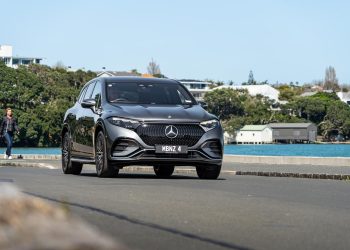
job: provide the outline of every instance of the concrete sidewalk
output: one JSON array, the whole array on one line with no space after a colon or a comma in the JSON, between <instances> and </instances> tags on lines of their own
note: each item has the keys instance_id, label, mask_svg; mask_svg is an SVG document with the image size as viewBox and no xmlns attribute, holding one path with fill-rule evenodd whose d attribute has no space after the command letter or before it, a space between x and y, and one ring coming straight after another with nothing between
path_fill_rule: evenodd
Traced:
<instances>
[{"instance_id":1,"label":"concrete sidewalk","mask_svg":"<svg viewBox=\"0 0 350 250\"><path fill-rule=\"evenodd\" d=\"M274 177L283 177L306 178L327 179L350 180L350 165L346 166L318 165L305 165L307 164L299 165L295 164L291 165L285 164L267 164L245 163L231 162L229 159L225 158L222 168L222 173L228 174L239 175L269 176ZM54 169L61 169L61 160L33 159L16 159L10 160L0 159L0 166L27 167ZM124 172L153 172L153 167L149 166L129 166L120 171ZM196 172L195 167L176 167L175 174L187 174ZM94 172L94 165L86 165L83 168Z\"/></svg>"}]
</instances>

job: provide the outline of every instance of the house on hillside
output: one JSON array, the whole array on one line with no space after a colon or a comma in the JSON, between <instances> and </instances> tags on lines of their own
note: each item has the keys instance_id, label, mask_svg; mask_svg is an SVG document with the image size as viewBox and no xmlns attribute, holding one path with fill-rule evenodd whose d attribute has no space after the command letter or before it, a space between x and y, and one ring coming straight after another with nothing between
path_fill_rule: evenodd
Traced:
<instances>
[{"instance_id":1,"label":"house on hillside","mask_svg":"<svg viewBox=\"0 0 350 250\"><path fill-rule=\"evenodd\" d=\"M345 103L350 105L350 92L337 92L337 97L338 95L339 99Z\"/></svg>"},{"instance_id":2,"label":"house on hillside","mask_svg":"<svg viewBox=\"0 0 350 250\"><path fill-rule=\"evenodd\" d=\"M204 81L192 80L188 80L185 79L181 80L177 80L181 83L188 89L197 101L203 101L204 95L211 90L210 87L210 86L212 83Z\"/></svg>"},{"instance_id":3,"label":"house on hillside","mask_svg":"<svg viewBox=\"0 0 350 250\"><path fill-rule=\"evenodd\" d=\"M231 88L236 90L239 89L245 89L248 91L249 95L254 96L261 95L273 100L277 102L279 102L279 90L278 90L271 86L267 84L264 84L260 85L242 85L238 86L230 85L225 85L214 88L214 89Z\"/></svg>"},{"instance_id":4,"label":"house on hillside","mask_svg":"<svg viewBox=\"0 0 350 250\"><path fill-rule=\"evenodd\" d=\"M131 72L125 71L100 71L96 72L97 76L100 77L109 77L126 76L140 76L139 74Z\"/></svg>"},{"instance_id":5,"label":"house on hillside","mask_svg":"<svg viewBox=\"0 0 350 250\"><path fill-rule=\"evenodd\" d=\"M3 61L7 67L17 68L21 65L25 65L26 66L32 64L40 64L42 60L42 58L36 57L30 57L14 56L13 53L13 47L10 45L0 45L0 61Z\"/></svg>"},{"instance_id":6,"label":"house on hillside","mask_svg":"<svg viewBox=\"0 0 350 250\"><path fill-rule=\"evenodd\" d=\"M272 131L272 138L273 142L295 143L310 142L315 142L317 138L317 127L315 124L311 123L271 123L267 125L270 127Z\"/></svg>"},{"instance_id":7,"label":"house on hillside","mask_svg":"<svg viewBox=\"0 0 350 250\"><path fill-rule=\"evenodd\" d=\"M271 143L273 142L272 135L272 130L269 126L265 125L245 125L244 127L237 131L236 132L236 138L235 140L237 144L262 144Z\"/></svg>"}]
</instances>

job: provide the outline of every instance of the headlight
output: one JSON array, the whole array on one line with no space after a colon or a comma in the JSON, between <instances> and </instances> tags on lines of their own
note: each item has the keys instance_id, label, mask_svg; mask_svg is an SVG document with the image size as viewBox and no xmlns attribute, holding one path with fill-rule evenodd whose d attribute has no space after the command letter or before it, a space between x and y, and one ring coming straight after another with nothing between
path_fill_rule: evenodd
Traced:
<instances>
[{"instance_id":1,"label":"headlight","mask_svg":"<svg viewBox=\"0 0 350 250\"><path fill-rule=\"evenodd\" d=\"M126 119L121 118L117 117L111 117L107 119L111 124L121 127L133 130L137 128L140 124L138 121Z\"/></svg>"},{"instance_id":2,"label":"headlight","mask_svg":"<svg viewBox=\"0 0 350 250\"><path fill-rule=\"evenodd\" d=\"M214 119L213 120L205 121L200 123L200 125L205 131L206 132L215 128L219 126L219 121Z\"/></svg>"}]
</instances>

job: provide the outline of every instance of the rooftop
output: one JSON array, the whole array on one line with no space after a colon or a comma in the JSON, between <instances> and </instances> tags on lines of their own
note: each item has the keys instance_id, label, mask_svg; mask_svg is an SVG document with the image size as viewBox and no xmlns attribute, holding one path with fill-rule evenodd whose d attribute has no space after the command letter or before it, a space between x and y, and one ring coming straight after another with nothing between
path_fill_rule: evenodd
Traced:
<instances>
[{"instance_id":1,"label":"rooftop","mask_svg":"<svg viewBox=\"0 0 350 250\"><path fill-rule=\"evenodd\" d=\"M241 131L261 131L268 127L267 125L245 125L244 127L239 130Z\"/></svg>"},{"instance_id":2,"label":"rooftop","mask_svg":"<svg viewBox=\"0 0 350 250\"><path fill-rule=\"evenodd\" d=\"M100 71L96 72L97 74L97 76L106 75L113 77L114 76L140 76L139 74L131 72L125 71Z\"/></svg>"},{"instance_id":3,"label":"rooftop","mask_svg":"<svg viewBox=\"0 0 350 250\"><path fill-rule=\"evenodd\" d=\"M267 84L262 84L260 85L238 85L240 86L234 85L224 85L214 88L215 89L229 88L236 89L247 89L250 95L254 96L258 95L262 95L270 98L271 99L278 101L279 93L279 91L273 87Z\"/></svg>"},{"instance_id":4,"label":"rooftop","mask_svg":"<svg viewBox=\"0 0 350 250\"><path fill-rule=\"evenodd\" d=\"M269 127L274 128L306 128L314 124L312 123L272 123L268 124Z\"/></svg>"}]
</instances>

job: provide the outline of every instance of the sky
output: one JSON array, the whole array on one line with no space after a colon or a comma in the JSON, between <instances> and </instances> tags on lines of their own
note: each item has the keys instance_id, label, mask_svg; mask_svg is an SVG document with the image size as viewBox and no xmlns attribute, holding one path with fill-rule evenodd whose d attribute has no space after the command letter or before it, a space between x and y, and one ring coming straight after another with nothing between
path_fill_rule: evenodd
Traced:
<instances>
[{"instance_id":1,"label":"sky","mask_svg":"<svg viewBox=\"0 0 350 250\"><path fill-rule=\"evenodd\" d=\"M158 0L139 1L135 0L84 0L62 0L58 1L36 0L20 0L14 1L0 0L0 44L13 45L14 55L25 56L44 57L43 63L51 66L59 61L74 69L83 68L91 70L115 70L119 71L135 69L141 72L147 72L147 65L153 58L159 65L162 73L169 78L230 81L239 84L248 80L249 70L253 71L255 80L273 83L295 82L306 83L323 79L326 67L331 66L335 68L340 83L350 84L350 1L302 0L286 1L260 0L217 0L213 1L199 0L176 1Z\"/></svg>"}]
</instances>

